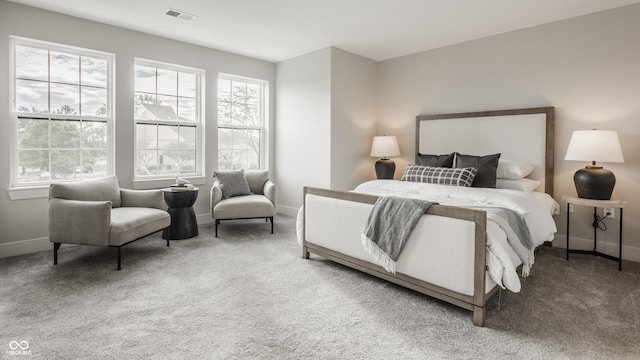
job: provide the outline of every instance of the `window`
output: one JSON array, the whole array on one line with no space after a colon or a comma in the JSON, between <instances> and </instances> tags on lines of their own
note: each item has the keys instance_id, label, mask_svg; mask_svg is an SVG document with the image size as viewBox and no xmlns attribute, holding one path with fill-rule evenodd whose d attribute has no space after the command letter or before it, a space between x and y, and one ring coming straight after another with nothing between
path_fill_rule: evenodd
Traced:
<instances>
[{"instance_id":1,"label":"window","mask_svg":"<svg viewBox=\"0 0 640 360\"><path fill-rule=\"evenodd\" d=\"M12 87L14 131L12 165L12 187L46 184L53 180L75 180L101 177L113 173L113 148L111 139L113 122L113 71L114 55L85 49L21 38L11 37L12 63Z\"/></svg>"},{"instance_id":2,"label":"window","mask_svg":"<svg viewBox=\"0 0 640 360\"><path fill-rule=\"evenodd\" d=\"M135 70L134 118L136 123L136 178L165 177L179 175L198 175L202 174L201 135L201 93L204 71L180 66L136 59Z\"/></svg>"},{"instance_id":3,"label":"window","mask_svg":"<svg viewBox=\"0 0 640 360\"><path fill-rule=\"evenodd\" d=\"M220 75L218 79L218 170L248 169L259 169L264 167L265 157L265 123L267 82L263 81L226 75Z\"/></svg>"}]
</instances>

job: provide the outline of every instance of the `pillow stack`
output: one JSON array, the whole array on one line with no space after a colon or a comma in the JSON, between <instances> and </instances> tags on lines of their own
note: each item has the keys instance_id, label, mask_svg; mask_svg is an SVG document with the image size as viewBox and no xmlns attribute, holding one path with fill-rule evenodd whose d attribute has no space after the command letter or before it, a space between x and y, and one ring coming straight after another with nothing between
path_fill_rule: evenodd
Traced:
<instances>
[{"instance_id":1,"label":"pillow stack","mask_svg":"<svg viewBox=\"0 0 640 360\"><path fill-rule=\"evenodd\" d=\"M436 155L428 154L418 154L418 165L425 166L443 168L449 168L464 169L473 168L477 171L470 186L474 187L496 188L496 173L500 154L496 154L483 156L476 156L456 153L454 152L449 154Z\"/></svg>"},{"instance_id":2,"label":"pillow stack","mask_svg":"<svg viewBox=\"0 0 640 360\"><path fill-rule=\"evenodd\" d=\"M498 165L496 188L524 191L527 192L533 192L541 183L540 181L527 178L526 177L532 173L534 169L534 167L528 164L511 160L501 159Z\"/></svg>"},{"instance_id":3,"label":"pillow stack","mask_svg":"<svg viewBox=\"0 0 640 360\"><path fill-rule=\"evenodd\" d=\"M418 154L418 164L408 166L401 180L458 186L467 186L485 188L511 189L528 192L532 192L540 185L540 181L525 178L534 171L534 167L528 164L512 160L500 159L501 153L481 156L462 154L454 152L449 154L434 155L430 154Z\"/></svg>"}]
</instances>

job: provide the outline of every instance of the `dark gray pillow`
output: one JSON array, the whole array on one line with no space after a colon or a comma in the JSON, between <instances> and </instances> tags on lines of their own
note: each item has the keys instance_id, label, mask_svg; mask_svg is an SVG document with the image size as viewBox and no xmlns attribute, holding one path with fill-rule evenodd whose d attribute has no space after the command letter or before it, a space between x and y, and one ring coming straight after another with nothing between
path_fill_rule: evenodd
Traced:
<instances>
[{"instance_id":1,"label":"dark gray pillow","mask_svg":"<svg viewBox=\"0 0 640 360\"><path fill-rule=\"evenodd\" d=\"M244 174L244 170L239 170L235 171L222 171L214 172L214 177L218 179L222 192L222 198L224 199L229 198L234 196L247 195L252 194L249 187L248 183Z\"/></svg>"},{"instance_id":2,"label":"dark gray pillow","mask_svg":"<svg viewBox=\"0 0 640 360\"><path fill-rule=\"evenodd\" d=\"M418 153L418 164L416 165L435 167L443 167L452 168L454 161L455 153L438 155L422 154Z\"/></svg>"},{"instance_id":3,"label":"dark gray pillow","mask_svg":"<svg viewBox=\"0 0 640 360\"><path fill-rule=\"evenodd\" d=\"M456 161L455 168L464 168L473 167L477 169L477 173L471 187L496 188L496 174L499 160L501 153L483 156L479 156L460 154L456 154Z\"/></svg>"}]
</instances>

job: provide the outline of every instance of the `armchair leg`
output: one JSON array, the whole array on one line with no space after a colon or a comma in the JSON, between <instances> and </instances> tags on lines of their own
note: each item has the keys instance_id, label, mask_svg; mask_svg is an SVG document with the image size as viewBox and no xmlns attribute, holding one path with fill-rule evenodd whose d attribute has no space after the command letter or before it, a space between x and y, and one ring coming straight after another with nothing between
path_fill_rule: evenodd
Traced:
<instances>
[{"instance_id":1,"label":"armchair leg","mask_svg":"<svg viewBox=\"0 0 640 360\"><path fill-rule=\"evenodd\" d=\"M273 216L271 217L269 217L269 219L271 223L271 234L274 234L274 223L273 218L274 220Z\"/></svg>"},{"instance_id":2,"label":"armchair leg","mask_svg":"<svg viewBox=\"0 0 640 360\"><path fill-rule=\"evenodd\" d=\"M215 236L217 239L218 235L218 226L220 222L220 220L219 219L215 219Z\"/></svg>"},{"instance_id":3,"label":"armchair leg","mask_svg":"<svg viewBox=\"0 0 640 360\"><path fill-rule=\"evenodd\" d=\"M121 246L118 246L117 249L117 270L121 270Z\"/></svg>"},{"instance_id":4,"label":"armchair leg","mask_svg":"<svg viewBox=\"0 0 640 360\"><path fill-rule=\"evenodd\" d=\"M58 261L58 257L57 254L59 247L60 249L61 243L55 243L53 244L54 260L54 265L57 265Z\"/></svg>"}]
</instances>

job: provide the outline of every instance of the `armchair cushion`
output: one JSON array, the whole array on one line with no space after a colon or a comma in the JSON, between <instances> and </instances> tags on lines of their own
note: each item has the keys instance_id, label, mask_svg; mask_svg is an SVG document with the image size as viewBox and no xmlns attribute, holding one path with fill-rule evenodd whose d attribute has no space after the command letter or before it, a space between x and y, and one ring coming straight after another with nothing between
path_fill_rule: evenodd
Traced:
<instances>
[{"instance_id":1,"label":"armchair cushion","mask_svg":"<svg viewBox=\"0 0 640 360\"><path fill-rule=\"evenodd\" d=\"M248 183L250 190L253 194L257 194L261 195L264 194L264 188L265 184L269 178L269 174L267 170L247 170L244 174Z\"/></svg>"},{"instance_id":2,"label":"armchair cushion","mask_svg":"<svg viewBox=\"0 0 640 360\"><path fill-rule=\"evenodd\" d=\"M121 206L121 201L119 184L116 176L111 176L99 179L73 182L65 182L53 183L50 185L49 198L59 198L71 200L90 201L110 201L114 208Z\"/></svg>"},{"instance_id":3,"label":"armchair cushion","mask_svg":"<svg viewBox=\"0 0 640 360\"><path fill-rule=\"evenodd\" d=\"M247 195L251 194L251 191L243 170L238 170L236 171L220 171L214 172L214 177L218 179L219 184L222 191L222 198L225 199L236 196L243 195Z\"/></svg>"},{"instance_id":4,"label":"armchair cushion","mask_svg":"<svg viewBox=\"0 0 640 360\"><path fill-rule=\"evenodd\" d=\"M213 208L213 217L217 219L259 218L266 217L271 217L275 215L275 207L273 203L263 195L249 195L245 196L242 196L230 198L220 202Z\"/></svg>"},{"instance_id":5,"label":"armchair cushion","mask_svg":"<svg viewBox=\"0 0 640 360\"><path fill-rule=\"evenodd\" d=\"M166 211L148 207L122 207L111 210L111 226L109 238L109 246L115 246L122 245L164 228L170 225L171 220Z\"/></svg>"},{"instance_id":6,"label":"armchair cushion","mask_svg":"<svg viewBox=\"0 0 640 360\"><path fill-rule=\"evenodd\" d=\"M162 210L166 210L167 206L164 200L164 196L162 190L142 190L120 189L121 197L121 205L124 207L134 207L153 208Z\"/></svg>"}]
</instances>

